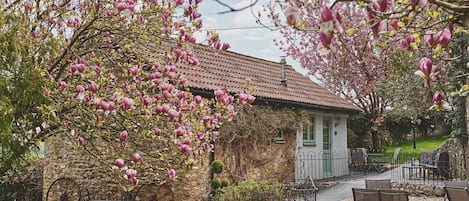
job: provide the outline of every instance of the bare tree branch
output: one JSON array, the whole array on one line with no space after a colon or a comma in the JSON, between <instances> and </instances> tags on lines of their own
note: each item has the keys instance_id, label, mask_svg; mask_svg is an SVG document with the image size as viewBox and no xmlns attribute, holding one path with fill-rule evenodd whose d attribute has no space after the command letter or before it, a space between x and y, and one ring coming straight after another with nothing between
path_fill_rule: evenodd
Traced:
<instances>
[{"instance_id":1,"label":"bare tree branch","mask_svg":"<svg viewBox=\"0 0 469 201\"><path fill-rule=\"evenodd\" d=\"M258 0L256 0L250 4L246 6L239 8L234 8L231 6L227 4L220 0L213 0L217 3L223 6L228 8L230 10L218 12L218 14L224 14L232 12L236 12L244 10L248 8L252 7L260 1Z\"/></svg>"}]
</instances>

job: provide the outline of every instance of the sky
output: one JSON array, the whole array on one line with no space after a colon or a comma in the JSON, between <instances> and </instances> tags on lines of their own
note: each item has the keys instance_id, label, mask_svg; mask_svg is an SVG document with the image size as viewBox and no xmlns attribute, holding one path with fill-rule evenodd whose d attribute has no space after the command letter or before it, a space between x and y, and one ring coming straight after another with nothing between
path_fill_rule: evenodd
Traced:
<instances>
[{"instance_id":1,"label":"sky","mask_svg":"<svg viewBox=\"0 0 469 201\"><path fill-rule=\"evenodd\" d=\"M216 30L222 41L230 43L231 48L229 50L239 53L272 61L276 62L280 62L280 57L285 55L273 42L274 38L281 39L281 34L277 31L272 31L256 23L256 18L252 16L251 12L256 13L260 12L265 13L262 5L267 3L271 0L261 0L251 9L247 9L237 12L231 12L224 14L218 14L221 12L229 10L228 8L223 6L212 0L204 0L199 6L199 12L202 13L202 17L204 25L203 30L207 29ZM220 0L224 3L229 5L234 8L241 8L251 3L251 0ZM291 65L299 72L305 75L307 71L301 68L299 63L287 57L287 63ZM261 19L265 25L271 25L270 20L265 17ZM203 34L197 34L199 42ZM264 13L262 16L266 16Z\"/></svg>"}]
</instances>

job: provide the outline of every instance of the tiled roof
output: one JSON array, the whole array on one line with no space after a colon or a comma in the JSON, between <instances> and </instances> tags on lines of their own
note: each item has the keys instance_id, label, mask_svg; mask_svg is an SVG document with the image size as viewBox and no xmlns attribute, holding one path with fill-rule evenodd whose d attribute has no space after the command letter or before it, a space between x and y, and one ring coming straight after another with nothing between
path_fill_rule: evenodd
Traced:
<instances>
[{"instance_id":1,"label":"tiled roof","mask_svg":"<svg viewBox=\"0 0 469 201\"><path fill-rule=\"evenodd\" d=\"M295 71L290 65L286 65L285 71L287 82L287 87L280 86L281 64L279 63L244 55L238 53L227 51L215 51L208 46L197 45L192 48L200 63L199 67L180 66L179 69L186 77L191 88L195 88L203 90L216 90L225 87L230 91L235 92L239 92L243 90L247 84L246 77L251 79L250 85L256 90L252 94L257 97L291 103L336 110L358 111L359 108L336 95L328 91L304 76Z\"/></svg>"}]
</instances>

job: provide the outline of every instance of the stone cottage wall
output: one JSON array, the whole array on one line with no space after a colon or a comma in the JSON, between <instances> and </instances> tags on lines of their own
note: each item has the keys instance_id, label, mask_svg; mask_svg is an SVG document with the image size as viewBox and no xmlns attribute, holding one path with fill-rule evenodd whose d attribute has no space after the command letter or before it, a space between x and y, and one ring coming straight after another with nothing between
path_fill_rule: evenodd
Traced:
<instances>
[{"instance_id":1,"label":"stone cottage wall","mask_svg":"<svg viewBox=\"0 0 469 201\"><path fill-rule=\"evenodd\" d=\"M292 131L284 134L284 141L280 143L272 141L270 144L255 144L248 149L242 149L240 150L238 146L230 144L216 144L215 154L215 158L224 162L225 169L222 173L215 176L218 178L226 178L235 183L243 180L250 179L258 181L263 180L268 180L282 182L290 182L294 181L295 165L294 161L296 141L296 131Z\"/></svg>"},{"instance_id":2,"label":"stone cottage wall","mask_svg":"<svg viewBox=\"0 0 469 201\"><path fill-rule=\"evenodd\" d=\"M448 152L449 156L449 162L451 174L453 178L458 179L466 178L467 174L467 172L465 166L465 157L464 152L463 145L458 139L454 138L451 138L447 140L437 149L441 152Z\"/></svg>"},{"instance_id":3,"label":"stone cottage wall","mask_svg":"<svg viewBox=\"0 0 469 201\"><path fill-rule=\"evenodd\" d=\"M68 139L56 137L48 140L45 144L45 157L48 162L44 167L43 184L43 191L44 201L47 195L47 191L52 183L59 178L64 177L71 178L75 181L82 187L87 189L92 197L111 199L120 199L121 189L115 183L112 177L108 176L111 171L112 163L103 165L94 158L82 148L74 148ZM142 192L149 192L151 193L160 192L159 195L164 195L164 197L158 197L158 200L192 200L196 201L201 200L207 200L209 192L209 175L208 166L204 167L195 167L194 170L185 175L180 175L178 181L165 186L146 186L142 188ZM49 194L49 200L59 200L56 194ZM138 200L148 200L144 194L141 192ZM142 181L147 180L144 178L138 178ZM142 182L139 187L147 182Z\"/></svg>"}]
</instances>

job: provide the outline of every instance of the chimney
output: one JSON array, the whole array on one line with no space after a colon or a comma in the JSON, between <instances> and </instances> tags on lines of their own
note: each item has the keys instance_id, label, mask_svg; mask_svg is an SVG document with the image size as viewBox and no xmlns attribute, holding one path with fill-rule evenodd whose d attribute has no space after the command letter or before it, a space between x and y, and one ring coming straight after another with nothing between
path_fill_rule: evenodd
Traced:
<instances>
[{"instance_id":1,"label":"chimney","mask_svg":"<svg viewBox=\"0 0 469 201\"><path fill-rule=\"evenodd\" d=\"M281 78L280 83L281 81L281 86L286 87L287 87L287 82L285 72L286 63L285 56L281 56L281 62L280 60L281 68Z\"/></svg>"}]
</instances>

